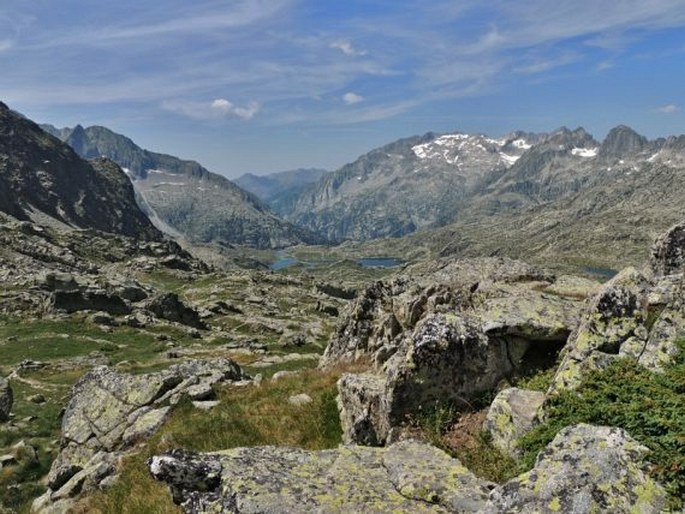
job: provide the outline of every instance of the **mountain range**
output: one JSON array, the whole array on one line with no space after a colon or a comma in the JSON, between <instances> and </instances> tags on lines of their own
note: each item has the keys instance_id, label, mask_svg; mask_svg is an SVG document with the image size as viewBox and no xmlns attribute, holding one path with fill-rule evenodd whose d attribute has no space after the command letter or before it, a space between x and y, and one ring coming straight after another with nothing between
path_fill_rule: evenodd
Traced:
<instances>
[{"instance_id":1,"label":"mountain range","mask_svg":"<svg viewBox=\"0 0 685 514\"><path fill-rule=\"evenodd\" d=\"M639 263L654 236L680 219L685 199L685 136L649 140L623 124L611 130L601 143L581 127L573 130L563 127L549 133L512 132L500 138L457 132L446 134L431 133L399 140L371 151L334 172L301 169L265 176L246 174L235 181L250 192L192 162L142 150L127 138L102 127L65 129L43 126L75 148L82 157L109 156L128 172L142 206L158 226L171 233L190 235L195 242L215 241L267 248L303 243L354 241L369 242L368 251L407 255L428 247L431 253L468 255L503 254L535 260L541 259L618 266L617 260ZM411 235L410 239L387 240Z\"/></svg>"},{"instance_id":2,"label":"mountain range","mask_svg":"<svg viewBox=\"0 0 685 514\"><path fill-rule=\"evenodd\" d=\"M73 128L58 129L45 123L42 128L66 142L83 158L90 159L105 156L120 165L129 176L136 192L138 203L160 229L174 236L180 236L194 243L219 243L225 245L244 245L260 248L275 248L304 243L321 243L322 239L309 231L283 220L273 213L265 203L221 175L210 172L198 163L142 149L131 140L104 127L96 126L85 128L79 125Z\"/></svg>"},{"instance_id":3,"label":"mountain range","mask_svg":"<svg viewBox=\"0 0 685 514\"><path fill-rule=\"evenodd\" d=\"M545 263L567 263L574 266L597 265L617 268L623 265L643 263L651 241L661 232L682 218L685 201L685 136L663 138L651 141L625 126L617 126L600 143L581 128L574 130L564 128L539 137L539 142L526 149L513 164L484 170L472 189L462 198L456 215L442 227L414 234L407 238L369 243L366 250L408 256L424 250L442 255L452 254L466 256L502 254Z\"/></svg>"}]
</instances>

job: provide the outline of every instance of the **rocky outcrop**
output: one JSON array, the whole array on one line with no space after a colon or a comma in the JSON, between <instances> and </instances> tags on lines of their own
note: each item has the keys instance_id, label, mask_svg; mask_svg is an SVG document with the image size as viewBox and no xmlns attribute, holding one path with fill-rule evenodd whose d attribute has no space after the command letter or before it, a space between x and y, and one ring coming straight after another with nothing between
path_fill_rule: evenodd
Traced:
<instances>
[{"instance_id":1,"label":"rocky outcrop","mask_svg":"<svg viewBox=\"0 0 685 514\"><path fill-rule=\"evenodd\" d=\"M411 440L402 441L385 448L350 446L316 452L298 449L269 447L241 448L206 454L198 454L180 450L152 457L148 462L151 474L168 485L175 501L188 513L224 512L237 514L256 513L338 513L342 512L369 513L495 513L564 512L633 512L658 513L666 507L667 496L663 488L645 474L647 449L640 445L621 429L578 425L563 430L538 456L534 469L500 486L476 478L455 459L429 445Z\"/></svg>"},{"instance_id":2,"label":"rocky outcrop","mask_svg":"<svg viewBox=\"0 0 685 514\"><path fill-rule=\"evenodd\" d=\"M575 326L580 312L580 302L543 292L555 279L540 270L516 261L492 258L457 261L447 258L437 263L412 267L389 282L378 282L369 286L349 308L321 359L321 366L368 357L375 369L363 375L344 375L338 383L341 417L345 441L362 444L381 445L394 438L394 430L411 414L443 404L465 407L480 394L493 389L503 379L524 374L530 370L553 365L558 352Z\"/></svg>"},{"instance_id":3,"label":"rocky outcrop","mask_svg":"<svg viewBox=\"0 0 685 514\"><path fill-rule=\"evenodd\" d=\"M563 342L576 324L580 310L578 302L539 291L554 282L554 277L539 269L521 262L500 258L463 259L445 258L436 262L416 264L391 280L375 282L367 287L343 314L321 360L322 367L366 357L380 365L398 349L402 338L413 330L421 320L435 313L468 313L481 323L484 332L494 337Z\"/></svg>"},{"instance_id":4,"label":"rocky outcrop","mask_svg":"<svg viewBox=\"0 0 685 514\"><path fill-rule=\"evenodd\" d=\"M227 359L216 359L209 361L191 360L171 367L161 372L143 375L131 375L119 373L105 366L97 367L82 377L74 386L71 397L63 415L60 453L53 463L47 478L48 492L36 501L35 508L40 510L54 503L74 497L80 493L94 490L106 478L114 474L116 470L116 463L122 452L151 436L167 418L171 406L177 403L184 394L195 400L208 400L214 397L213 386L219 383L244 380L245 376L237 364Z\"/></svg>"},{"instance_id":5,"label":"rocky outcrop","mask_svg":"<svg viewBox=\"0 0 685 514\"><path fill-rule=\"evenodd\" d=\"M363 444L384 444L393 438L394 430L404 422L408 416L439 405L451 404L460 407L466 407L480 394L494 389L501 380L521 373L527 366L526 356L532 353L547 354L546 342L505 338L485 333L479 320L470 316L450 314L435 314L422 321L411 335L405 337L396 352L378 371L360 375L343 375L338 384L341 419L345 441ZM540 346L537 351L531 346Z\"/></svg>"},{"instance_id":6,"label":"rocky outcrop","mask_svg":"<svg viewBox=\"0 0 685 514\"><path fill-rule=\"evenodd\" d=\"M344 512L367 513L425 513L476 512L484 508L493 484L477 478L456 460L430 445L410 440L401 442L384 449L349 446L316 452L292 448L263 447L259 448L241 448L206 454L195 454L179 450L150 458L149 468L153 476L169 485L174 499L187 513L222 512L238 514L257 513L325 513Z\"/></svg>"},{"instance_id":7,"label":"rocky outcrop","mask_svg":"<svg viewBox=\"0 0 685 514\"><path fill-rule=\"evenodd\" d=\"M675 225L657 239L652 247L650 262L650 266L653 273L658 276L662 276L677 273L681 273L685 271L685 223L680 223Z\"/></svg>"},{"instance_id":8,"label":"rocky outcrop","mask_svg":"<svg viewBox=\"0 0 685 514\"><path fill-rule=\"evenodd\" d=\"M0 422L8 421L13 401L13 392L9 382L7 379L0 377Z\"/></svg>"},{"instance_id":9,"label":"rocky outcrop","mask_svg":"<svg viewBox=\"0 0 685 514\"><path fill-rule=\"evenodd\" d=\"M515 388L508 388L497 394L490 406L483 427L492 437L492 444L513 457L519 457L521 453L516 444L519 439L534 427L538 411L545 399L545 393Z\"/></svg>"},{"instance_id":10,"label":"rocky outcrop","mask_svg":"<svg viewBox=\"0 0 685 514\"><path fill-rule=\"evenodd\" d=\"M207 327L196 310L187 306L181 301L176 293L164 293L152 299L145 304L145 308L154 314L156 317L200 329L206 329Z\"/></svg>"},{"instance_id":11,"label":"rocky outcrop","mask_svg":"<svg viewBox=\"0 0 685 514\"><path fill-rule=\"evenodd\" d=\"M644 324L647 314L648 283L644 276L633 268L627 268L605 285L589 303L580 324L571 336L563 351L563 357L548 392L552 393L577 387L580 383L583 373L592 369L601 369L618 356L623 346L643 348L649 334Z\"/></svg>"},{"instance_id":12,"label":"rocky outcrop","mask_svg":"<svg viewBox=\"0 0 685 514\"><path fill-rule=\"evenodd\" d=\"M646 474L646 464L644 460L649 450L635 441L623 429L608 427L598 427L583 424L564 428L538 456L534 468L494 490L484 513L497 514L504 512L520 513L541 512L545 513L562 512L627 512L655 513L663 512L667 504L667 495L663 488Z\"/></svg>"},{"instance_id":13,"label":"rocky outcrop","mask_svg":"<svg viewBox=\"0 0 685 514\"><path fill-rule=\"evenodd\" d=\"M646 341L635 339L621 347L619 354L635 358L639 364L657 372L662 371L666 365L672 362L673 358L679 351L678 343L685 339L685 278L681 277L672 284L666 297L670 299L666 305L656 304L650 306L648 316L654 319ZM650 325L647 319L646 326Z\"/></svg>"}]
</instances>

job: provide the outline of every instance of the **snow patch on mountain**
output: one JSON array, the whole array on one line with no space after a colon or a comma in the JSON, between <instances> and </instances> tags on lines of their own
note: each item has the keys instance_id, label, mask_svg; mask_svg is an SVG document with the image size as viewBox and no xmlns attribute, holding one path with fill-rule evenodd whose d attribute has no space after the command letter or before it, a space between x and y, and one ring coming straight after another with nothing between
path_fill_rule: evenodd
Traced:
<instances>
[{"instance_id":1,"label":"snow patch on mountain","mask_svg":"<svg viewBox=\"0 0 685 514\"><path fill-rule=\"evenodd\" d=\"M526 140L522 139L518 139L511 142L511 144L515 147L524 150L530 149L533 146L526 141Z\"/></svg>"},{"instance_id":2,"label":"snow patch on mountain","mask_svg":"<svg viewBox=\"0 0 685 514\"><path fill-rule=\"evenodd\" d=\"M512 165L521 157L519 156L514 156L510 155L500 152L500 156L501 160L505 162L508 165Z\"/></svg>"},{"instance_id":3,"label":"snow patch on mountain","mask_svg":"<svg viewBox=\"0 0 685 514\"><path fill-rule=\"evenodd\" d=\"M598 147L592 148L578 148L576 147L571 150L572 155L587 158L595 157L598 152Z\"/></svg>"}]
</instances>

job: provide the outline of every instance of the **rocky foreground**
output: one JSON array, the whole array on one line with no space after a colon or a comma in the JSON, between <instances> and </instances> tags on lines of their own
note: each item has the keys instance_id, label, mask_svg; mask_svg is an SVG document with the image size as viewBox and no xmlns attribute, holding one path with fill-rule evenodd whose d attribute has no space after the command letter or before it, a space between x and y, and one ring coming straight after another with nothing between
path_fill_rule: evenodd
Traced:
<instances>
[{"instance_id":1,"label":"rocky foreground","mask_svg":"<svg viewBox=\"0 0 685 514\"><path fill-rule=\"evenodd\" d=\"M105 332L130 327L167 339L166 330L182 330L201 345L182 346L169 344L144 375L122 361L114 366L101 354L70 363L88 368L73 387L62 416L60 441L46 481L48 490L32 504L35 512L60 512L88 508L88 498L117 484L128 457L143 450L147 441L169 421L182 398L199 410L216 408L218 386L261 388L261 376L252 377L230 357L246 357L254 369L262 362L286 362L287 355L273 355L253 340L261 332L266 340L301 345L341 308L342 312L319 364L322 371L353 362L364 371L343 374L338 383L338 405L344 446L322 451L270 446L197 453L180 448L155 455L148 461L150 475L168 485L174 502L187 512L634 512L662 512L674 503L664 487L650 475L650 451L623 428L577 424L566 427L539 453L532 469L500 484L485 480L439 448L417 438L408 420L441 405L467 411L485 395L495 395L482 425L497 449L516 458L521 454L519 439L546 420L550 402L564 391L574 390L589 371L604 368L619 358L630 358L636 365L660 372L670 364L685 336L685 225L677 225L655 242L650 263L642 270L627 268L604 285L579 277L557 276L521 262L497 257L463 260L448 258L411 265L387 279L372 282L355 294L331 284L308 284L292 277L250 275L237 292L222 291L235 277L214 274L206 285L199 284L209 276L201 264L172 244L155 242L135 245L94 270L91 261L82 261L81 238L88 235L75 231L67 240L25 222L6 224L7 242L4 275L18 288L5 294L2 309L54 316L77 315L97 303L99 312L85 311ZM0 421L18 429L19 421L13 417L13 384L35 384L36 369L59 374L72 367L25 361L0 386ZM156 277L166 268L191 277L198 285L183 297L124 276L147 268ZM285 317L290 331L276 332L278 306L270 295L303 294L311 313L292 307ZM519 378L547 368L555 370L547 392L508 387ZM238 320L250 333L243 341L223 330ZM98 252L97 234L91 234L91 252ZM311 401L304 390L291 403ZM29 270L39 267L47 270L36 279ZM11 450L18 455L27 453L26 445ZM294 332L293 319L302 320L298 332ZM236 342L216 345L224 336Z\"/></svg>"},{"instance_id":2,"label":"rocky foreground","mask_svg":"<svg viewBox=\"0 0 685 514\"><path fill-rule=\"evenodd\" d=\"M521 263L497 259L420 266L391 281L373 284L347 311L322 360L322 366L363 357L374 363L367 373L344 375L339 382L339 403L346 447L319 452L273 447L236 449L204 454L176 450L149 459L150 473L169 484L174 500L188 512L586 512L662 512L669 498L662 486L647 475L649 451L622 429L581 424L564 428L538 456L533 469L499 486L478 478L453 458L427 444L405 438L403 422L411 415L438 403L467 403L532 365L552 366L559 350L559 364L547 394L505 389L494 402L484 428L492 433L494 442L505 451L516 452L515 441L546 417L546 399L577 386L586 371L603 368L619 357L631 357L637 365L660 371L677 352L677 342L685 337L685 305L683 301L683 272L685 268L685 225L675 226L655 243L650 265L643 272L627 268L582 303L560 292L561 287L576 288Z\"/></svg>"}]
</instances>

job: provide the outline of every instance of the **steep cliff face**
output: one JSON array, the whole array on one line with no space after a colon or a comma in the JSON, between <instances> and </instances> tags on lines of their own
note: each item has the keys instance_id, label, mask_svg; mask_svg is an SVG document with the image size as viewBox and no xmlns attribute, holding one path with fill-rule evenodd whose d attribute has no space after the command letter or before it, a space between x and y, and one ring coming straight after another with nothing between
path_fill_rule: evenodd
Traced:
<instances>
[{"instance_id":1,"label":"steep cliff face","mask_svg":"<svg viewBox=\"0 0 685 514\"><path fill-rule=\"evenodd\" d=\"M39 126L0 103L0 210L17 218L24 220L48 217L62 223L78 228L90 228L145 239L160 239L161 234L138 207L135 201L133 188L123 171L114 162L101 159L90 162L84 161L70 147L51 135L43 131Z\"/></svg>"}]
</instances>

